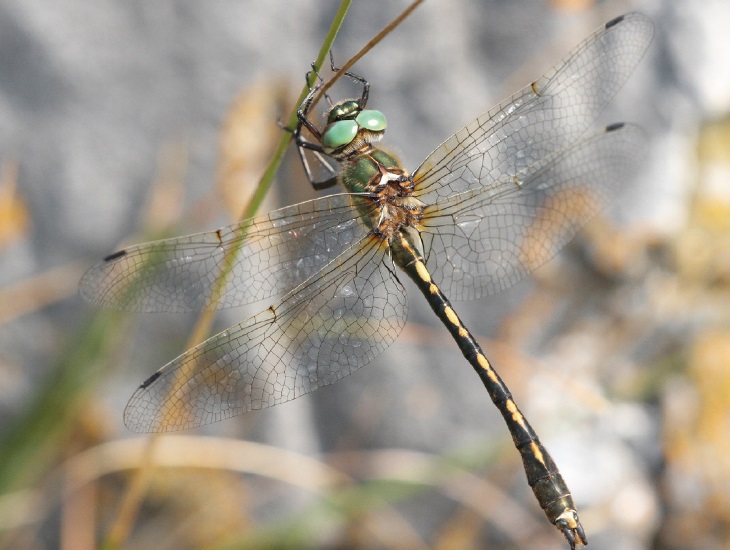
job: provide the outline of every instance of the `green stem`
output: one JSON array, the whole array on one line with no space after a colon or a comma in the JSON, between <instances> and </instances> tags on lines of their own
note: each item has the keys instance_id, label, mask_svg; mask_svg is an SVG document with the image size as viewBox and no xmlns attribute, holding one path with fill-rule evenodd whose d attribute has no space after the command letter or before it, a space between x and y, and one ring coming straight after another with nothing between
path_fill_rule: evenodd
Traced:
<instances>
[{"instance_id":1,"label":"green stem","mask_svg":"<svg viewBox=\"0 0 730 552\"><path fill-rule=\"evenodd\" d=\"M292 133L283 133L272 158L243 214L242 219L244 220L254 216L266 195L280 166L287 148L293 137ZM331 48L348 10L352 0L342 0L340 7L325 38L314 65L316 71L320 70ZM297 115L297 110L309 92L309 88L317 77L311 73L287 122L287 128L294 128L298 122Z\"/></svg>"}]
</instances>

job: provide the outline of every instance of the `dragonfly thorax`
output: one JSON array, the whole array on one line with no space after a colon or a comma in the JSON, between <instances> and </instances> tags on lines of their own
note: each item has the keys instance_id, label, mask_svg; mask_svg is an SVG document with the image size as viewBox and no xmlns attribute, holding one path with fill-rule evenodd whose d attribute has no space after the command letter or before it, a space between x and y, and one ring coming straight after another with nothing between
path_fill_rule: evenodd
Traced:
<instances>
[{"instance_id":1,"label":"dragonfly thorax","mask_svg":"<svg viewBox=\"0 0 730 552\"><path fill-rule=\"evenodd\" d=\"M351 193L362 194L358 199L363 217L374 233L389 242L399 230L406 227L416 229L420 227L425 205L422 201L413 196L414 184L410 176L388 152L367 145L364 149L343 162L340 178L344 187Z\"/></svg>"},{"instance_id":2,"label":"dragonfly thorax","mask_svg":"<svg viewBox=\"0 0 730 552\"><path fill-rule=\"evenodd\" d=\"M373 229L375 233L386 239L391 243L399 232L418 233L420 224L423 217L423 210L425 206L423 202L411 196L391 196L387 201L380 206L379 215Z\"/></svg>"}]
</instances>

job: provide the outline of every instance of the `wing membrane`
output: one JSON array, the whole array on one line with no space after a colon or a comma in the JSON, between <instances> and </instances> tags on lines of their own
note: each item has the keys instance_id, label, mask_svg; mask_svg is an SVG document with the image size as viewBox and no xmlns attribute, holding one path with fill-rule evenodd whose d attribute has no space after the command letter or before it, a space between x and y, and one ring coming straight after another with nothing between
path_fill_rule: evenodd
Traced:
<instances>
[{"instance_id":1,"label":"wing membrane","mask_svg":"<svg viewBox=\"0 0 730 552\"><path fill-rule=\"evenodd\" d=\"M567 58L539 79L461 129L430 154L413 175L416 186L415 195L429 205L451 195L473 189L481 189L485 184L498 181L506 175L521 178L524 172L544 158L567 147L579 138L623 85L647 49L653 34L653 25L647 17L638 13L630 13L603 26L574 49Z\"/></svg>"},{"instance_id":2,"label":"wing membrane","mask_svg":"<svg viewBox=\"0 0 730 552\"><path fill-rule=\"evenodd\" d=\"M314 274L351 245L366 235L368 230L359 221L355 207L356 195L338 194L290 206L211 232L190 235L133 246L109 257L89 270L80 281L80 294L93 304L143 312L177 312L242 305L289 291ZM220 300L213 305L211 301L223 270L229 261L232 267L220 291Z\"/></svg>"},{"instance_id":3,"label":"wing membrane","mask_svg":"<svg viewBox=\"0 0 730 552\"><path fill-rule=\"evenodd\" d=\"M385 246L379 238L369 235L269 309L212 337L164 366L134 393L125 411L125 423L129 429L142 432L175 430L194 427L294 399L319 387L333 383L371 360L393 342L403 328L407 309L405 292L393 273L385 255Z\"/></svg>"},{"instance_id":4,"label":"wing membrane","mask_svg":"<svg viewBox=\"0 0 730 552\"><path fill-rule=\"evenodd\" d=\"M613 125L575 145L538 163L522 181L506 177L490 185L456 194L426 209L423 235L427 250L427 264L434 277L454 299L466 300L493 294L510 286L554 256L575 235L576 229L607 204L630 179L639 164L645 148L645 136L638 127L630 125Z\"/></svg>"}]
</instances>

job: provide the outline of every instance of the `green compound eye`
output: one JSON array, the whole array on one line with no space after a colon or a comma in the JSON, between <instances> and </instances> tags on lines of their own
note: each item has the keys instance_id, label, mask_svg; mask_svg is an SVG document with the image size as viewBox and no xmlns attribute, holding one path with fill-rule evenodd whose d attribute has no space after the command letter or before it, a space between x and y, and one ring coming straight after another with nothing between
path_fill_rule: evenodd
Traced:
<instances>
[{"instance_id":1,"label":"green compound eye","mask_svg":"<svg viewBox=\"0 0 730 552\"><path fill-rule=\"evenodd\" d=\"M321 142L325 149L332 151L347 145L354 139L358 131L358 123L353 120L344 120L335 122L328 127L323 134Z\"/></svg>"},{"instance_id":2,"label":"green compound eye","mask_svg":"<svg viewBox=\"0 0 730 552\"><path fill-rule=\"evenodd\" d=\"M355 120L361 127L371 131L383 131L386 127L386 119L382 112L375 110L364 110L359 113Z\"/></svg>"}]
</instances>

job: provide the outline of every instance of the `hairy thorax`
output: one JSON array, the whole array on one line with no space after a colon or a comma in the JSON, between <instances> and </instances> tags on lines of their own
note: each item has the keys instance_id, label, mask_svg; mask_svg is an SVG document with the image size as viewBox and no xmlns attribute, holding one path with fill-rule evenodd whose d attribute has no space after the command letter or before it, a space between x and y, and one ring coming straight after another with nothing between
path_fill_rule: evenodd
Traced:
<instances>
[{"instance_id":1,"label":"hairy thorax","mask_svg":"<svg viewBox=\"0 0 730 552\"><path fill-rule=\"evenodd\" d=\"M391 155L382 150L367 144L343 161L341 176L343 186L351 193L360 194L359 204L362 215L373 231L385 241L391 243L399 231L413 232L419 230L425 204L413 196L413 182L407 173Z\"/></svg>"}]
</instances>

